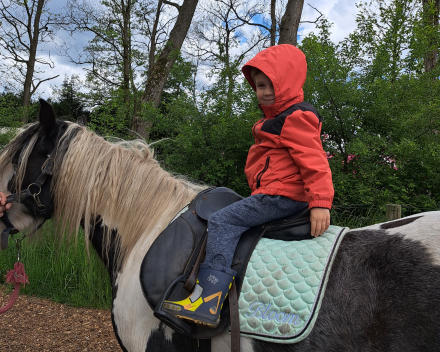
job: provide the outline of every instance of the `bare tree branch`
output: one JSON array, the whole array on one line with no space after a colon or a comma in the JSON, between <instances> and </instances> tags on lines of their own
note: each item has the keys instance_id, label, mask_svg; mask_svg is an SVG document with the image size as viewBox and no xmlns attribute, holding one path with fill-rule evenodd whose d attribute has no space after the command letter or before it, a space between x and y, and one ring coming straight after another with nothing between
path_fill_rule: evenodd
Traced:
<instances>
[{"instance_id":1,"label":"bare tree branch","mask_svg":"<svg viewBox=\"0 0 440 352\"><path fill-rule=\"evenodd\" d=\"M300 23L309 23L314 24L318 23L321 18L323 15L323 13L316 8L311 5L309 3L307 4L321 15L319 17L314 20L316 21L300 21Z\"/></svg>"},{"instance_id":2,"label":"bare tree branch","mask_svg":"<svg viewBox=\"0 0 440 352\"><path fill-rule=\"evenodd\" d=\"M55 76L41 80L39 80L39 81L35 86L34 82L32 82L32 86L35 87L31 90L31 94L34 94L36 90L37 90L41 83L43 83L43 82L51 80L56 78L60 76L58 75Z\"/></svg>"},{"instance_id":3,"label":"bare tree branch","mask_svg":"<svg viewBox=\"0 0 440 352\"><path fill-rule=\"evenodd\" d=\"M178 11L180 11L181 7L181 6L173 2L165 0L161 1L165 4L167 4L175 7L175 9L176 7Z\"/></svg>"}]
</instances>

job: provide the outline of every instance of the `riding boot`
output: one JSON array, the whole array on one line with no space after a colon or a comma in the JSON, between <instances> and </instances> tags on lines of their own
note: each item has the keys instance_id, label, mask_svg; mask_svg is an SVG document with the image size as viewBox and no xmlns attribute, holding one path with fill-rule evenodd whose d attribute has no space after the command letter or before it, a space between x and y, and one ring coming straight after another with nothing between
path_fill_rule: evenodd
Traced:
<instances>
[{"instance_id":1,"label":"riding boot","mask_svg":"<svg viewBox=\"0 0 440 352\"><path fill-rule=\"evenodd\" d=\"M190 296L183 300L179 301L164 301L163 308L168 310L181 319L190 320L200 325L204 325L215 328L221 320L219 319L223 303L227 296L232 283L235 278L236 272L231 269L219 264L204 263L200 265L200 269L194 289Z\"/></svg>"}]
</instances>

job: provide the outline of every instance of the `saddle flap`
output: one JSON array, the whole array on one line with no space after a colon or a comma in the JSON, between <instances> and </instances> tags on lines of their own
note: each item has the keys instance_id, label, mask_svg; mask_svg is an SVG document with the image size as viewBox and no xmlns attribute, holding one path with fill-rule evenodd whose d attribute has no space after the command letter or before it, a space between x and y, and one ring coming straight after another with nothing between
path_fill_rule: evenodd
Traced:
<instances>
[{"instance_id":1,"label":"saddle flap","mask_svg":"<svg viewBox=\"0 0 440 352\"><path fill-rule=\"evenodd\" d=\"M196 212L198 216L207 221L212 214L225 207L233 203L243 199L243 197L231 190L227 188L223 187L219 187L212 190L201 197L198 200L196 204Z\"/></svg>"},{"instance_id":2,"label":"saddle flap","mask_svg":"<svg viewBox=\"0 0 440 352\"><path fill-rule=\"evenodd\" d=\"M182 274L184 269L187 264L188 258L195 246L197 239L195 239L190 225L185 221L175 221L168 226L163 235L158 237L151 247L144 259L141 265L140 278L145 297L150 305L154 308L159 300L164 290L174 279Z\"/></svg>"}]
</instances>

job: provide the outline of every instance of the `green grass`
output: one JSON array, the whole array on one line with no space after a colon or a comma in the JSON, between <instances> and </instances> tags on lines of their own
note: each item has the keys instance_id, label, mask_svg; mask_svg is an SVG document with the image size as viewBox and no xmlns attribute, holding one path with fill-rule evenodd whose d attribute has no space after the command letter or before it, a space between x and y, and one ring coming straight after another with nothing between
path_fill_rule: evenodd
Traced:
<instances>
[{"instance_id":1,"label":"green grass","mask_svg":"<svg viewBox=\"0 0 440 352\"><path fill-rule=\"evenodd\" d=\"M84 240L80 232L76 246L64 240L60 245L56 238L52 224L49 220L40 231L39 238L30 242L27 238L23 241L20 259L24 266L30 282L26 287L21 289L22 293L50 299L54 301L72 306L108 309L111 305L112 294L109 276L107 271L92 247L90 258L87 257ZM10 240L8 249L0 252L0 282L4 281L3 277L13 266L17 259L17 252L14 240Z\"/></svg>"},{"instance_id":2,"label":"green grass","mask_svg":"<svg viewBox=\"0 0 440 352\"><path fill-rule=\"evenodd\" d=\"M347 227L353 229L371 225L377 223L386 222L386 215L385 206L369 205L334 205L331 212L332 222L335 225Z\"/></svg>"},{"instance_id":3,"label":"green grass","mask_svg":"<svg viewBox=\"0 0 440 352\"><path fill-rule=\"evenodd\" d=\"M331 210L332 222L335 225L348 227L352 229L358 228L371 225L378 223L386 222L386 205L351 204L345 205L339 204L335 204ZM408 216L422 212L433 211L439 209L433 208L421 208L410 205L401 205L402 217Z\"/></svg>"}]
</instances>

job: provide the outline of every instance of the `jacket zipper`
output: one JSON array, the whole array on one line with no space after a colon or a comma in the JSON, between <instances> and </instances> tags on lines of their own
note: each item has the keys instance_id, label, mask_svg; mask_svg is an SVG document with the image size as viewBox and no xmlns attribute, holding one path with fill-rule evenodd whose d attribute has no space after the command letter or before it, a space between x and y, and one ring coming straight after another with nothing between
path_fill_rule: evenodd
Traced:
<instances>
[{"instance_id":1,"label":"jacket zipper","mask_svg":"<svg viewBox=\"0 0 440 352\"><path fill-rule=\"evenodd\" d=\"M261 123L259 121L258 123L253 126L253 134L259 141L259 143L261 143L261 139L260 139L255 131L257 125ZM265 119L265 117L264 117L260 120L262 124L263 123Z\"/></svg>"},{"instance_id":2,"label":"jacket zipper","mask_svg":"<svg viewBox=\"0 0 440 352\"><path fill-rule=\"evenodd\" d=\"M262 171L260 171L257 175L257 183L256 188L258 189L260 186L260 182L263 175L267 170L269 166L270 158L270 156L268 156L266 160L265 165Z\"/></svg>"}]
</instances>

